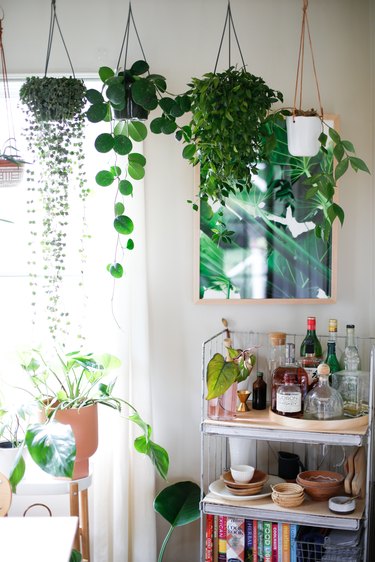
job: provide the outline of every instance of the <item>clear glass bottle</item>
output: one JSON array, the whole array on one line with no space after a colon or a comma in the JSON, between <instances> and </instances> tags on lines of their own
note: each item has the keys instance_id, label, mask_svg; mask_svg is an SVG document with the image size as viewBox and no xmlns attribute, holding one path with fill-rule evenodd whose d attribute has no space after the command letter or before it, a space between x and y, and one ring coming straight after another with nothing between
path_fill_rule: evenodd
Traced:
<instances>
[{"instance_id":1,"label":"clear glass bottle","mask_svg":"<svg viewBox=\"0 0 375 562\"><path fill-rule=\"evenodd\" d=\"M307 331L305 337L301 343L300 352L300 356L302 357L306 355L307 351L306 346L312 346L312 352L316 357L321 358L323 357L322 348L321 344L316 334L316 317L307 317Z\"/></svg>"},{"instance_id":2,"label":"clear glass bottle","mask_svg":"<svg viewBox=\"0 0 375 562\"><path fill-rule=\"evenodd\" d=\"M269 340L268 363L269 373L272 374L276 368L280 366L285 365L285 357L286 333L282 332L273 332L268 334Z\"/></svg>"},{"instance_id":3,"label":"clear glass bottle","mask_svg":"<svg viewBox=\"0 0 375 562\"><path fill-rule=\"evenodd\" d=\"M355 326L352 324L348 324L346 327L346 340L344 354L344 367L346 371L356 371L360 369L360 358L355 338Z\"/></svg>"},{"instance_id":4,"label":"clear glass bottle","mask_svg":"<svg viewBox=\"0 0 375 562\"><path fill-rule=\"evenodd\" d=\"M302 413L302 393L300 385L295 383L295 375L291 373L286 373L284 378L285 382L278 387L276 395L276 412L280 415L291 417L301 417Z\"/></svg>"},{"instance_id":5,"label":"clear glass bottle","mask_svg":"<svg viewBox=\"0 0 375 562\"><path fill-rule=\"evenodd\" d=\"M290 343L288 342L285 347L285 365L276 368L272 374L271 405L271 410L277 413L276 401L278 388L285 383L286 377L290 375L293 377L293 381L300 386L302 394L302 403L308 391L308 373L295 362L295 347L294 343Z\"/></svg>"},{"instance_id":6,"label":"clear glass bottle","mask_svg":"<svg viewBox=\"0 0 375 562\"><path fill-rule=\"evenodd\" d=\"M252 408L255 410L262 410L266 409L267 404L266 400L267 392L267 384L263 378L263 372L257 372L257 377L253 384L252 401Z\"/></svg>"},{"instance_id":7,"label":"clear glass bottle","mask_svg":"<svg viewBox=\"0 0 375 562\"><path fill-rule=\"evenodd\" d=\"M321 363L318 367L318 384L307 394L304 407L304 417L308 419L316 419L321 420L338 419L343 417L343 401L340 393L329 385L329 381L330 369L329 365L325 363Z\"/></svg>"}]
</instances>

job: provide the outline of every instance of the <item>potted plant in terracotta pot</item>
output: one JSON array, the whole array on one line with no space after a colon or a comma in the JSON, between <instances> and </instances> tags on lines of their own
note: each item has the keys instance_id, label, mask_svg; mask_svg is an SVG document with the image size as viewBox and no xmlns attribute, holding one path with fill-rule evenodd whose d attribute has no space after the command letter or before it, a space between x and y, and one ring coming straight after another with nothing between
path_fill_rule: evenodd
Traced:
<instances>
[{"instance_id":1,"label":"potted plant in terracotta pot","mask_svg":"<svg viewBox=\"0 0 375 562\"><path fill-rule=\"evenodd\" d=\"M149 456L159 474L165 479L167 475L169 461L167 452L151 440L151 427L143 421L136 409L126 400L113 396L113 390L116 379L109 379L109 372L121 365L119 359L112 355L106 354L99 356L89 353L74 352L63 355L56 353L55 358L48 361L40 351L34 350L33 354L26 359L22 366L28 375L34 390L33 394L40 407L42 419L48 421L47 426L51 423L68 424L72 427L76 444L76 455L72 477L75 479L87 476L89 468L89 457L96 451L98 444L98 405L101 404L122 413L125 407L133 412L127 418L140 427L143 432L141 436L137 437L134 443L136 450Z\"/></svg>"}]
</instances>

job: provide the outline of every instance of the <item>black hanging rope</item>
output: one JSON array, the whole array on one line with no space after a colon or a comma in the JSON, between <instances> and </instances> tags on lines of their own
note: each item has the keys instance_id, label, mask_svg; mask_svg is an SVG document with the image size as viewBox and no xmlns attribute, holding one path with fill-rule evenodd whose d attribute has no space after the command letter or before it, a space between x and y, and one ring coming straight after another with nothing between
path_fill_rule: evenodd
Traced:
<instances>
[{"instance_id":1,"label":"black hanging rope","mask_svg":"<svg viewBox=\"0 0 375 562\"><path fill-rule=\"evenodd\" d=\"M50 23L48 40L47 51L44 76L46 76L48 71L48 67L51 53L55 23L56 23L63 44L72 72L74 79L75 77L74 70L70 56L65 42L59 22L57 17L56 6L56 0L51 0L51 6Z\"/></svg>"},{"instance_id":2,"label":"black hanging rope","mask_svg":"<svg viewBox=\"0 0 375 562\"><path fill-rule=\"evenodd\" d=\"M131 2L129 2L129 7L127 21L123 38L122 42L119 56L116 68L116 72L118 72L120 68L120 63L123 51L125 45L125 49L124 66L123 68L125 72L126 67L128 51L129 40L130 32L130 26L132 22L134 28L137 39L142 53L143 58L146 62L146 57L135 22L131 6Z\"/></svg>"},{"instance_id":3,"label":"black hanging rope","mask_svg":"<svg viewBox=\"0 0 375 562\"><path fill-rule=\"evenodd\" d=\"M227 27L228 27L228 46L229 64L229 68L231 65L231 29L233 31L237 45L240 55L243 67L246 67L239 42L232 15L231 9L230 0L228 0L228 4L226 16L217 56L214 69L214 73L216 73L218 63Z\"/></svg>"}]
</instances>

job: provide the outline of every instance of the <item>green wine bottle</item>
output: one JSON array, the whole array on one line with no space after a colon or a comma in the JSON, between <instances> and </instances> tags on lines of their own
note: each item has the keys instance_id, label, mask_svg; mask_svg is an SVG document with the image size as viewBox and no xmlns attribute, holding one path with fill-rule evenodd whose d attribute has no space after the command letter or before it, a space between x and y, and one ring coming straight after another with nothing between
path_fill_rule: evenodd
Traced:
<instances>
[{"instance_id":1,"label":"green wine bottle","mask_svg":"<svg viewBox=\"0 0 375 562\"><path fill-rule=\"evenodd\" d=\"M336 343L333 341L328 341L327 344L327 355L325 363L329 365L330 369L329 382L332 383L332 374L333 374L341 370L339 362L336 355Z\"/></svg>"},{"instance_id":2,"label":"green wine bottle","mask_svg":"<svg viewBox=\"0 0 375 562\"><path fill-rule=\"evenodd\" d=\"M302 342L300 349L300 356L303 357L306 355L306 346L308 346L310 350L313 349L312 353L318 358L323 358L322 348L321 344L316 334L316 317L307 317L307 332L305 337Z\"/></svg>"}]
</instances>

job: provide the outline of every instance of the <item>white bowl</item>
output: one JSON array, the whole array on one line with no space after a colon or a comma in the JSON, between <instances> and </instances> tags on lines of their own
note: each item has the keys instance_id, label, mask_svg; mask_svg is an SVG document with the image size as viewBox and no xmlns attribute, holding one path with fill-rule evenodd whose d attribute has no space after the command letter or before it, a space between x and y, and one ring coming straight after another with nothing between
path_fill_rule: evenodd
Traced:
<instances>
[{"instance_id":1,"label":"white bowl","mask_svg":"<svg viewBox=\"0 0 375 562\"><path fill-rule=\"evenodd\" d=\"M255 469L256 468L249 465L234 465L230 467L231 474L235 482L240 483L246 483L250 482L254 475Z\"/></svg>"},{"instance_id":2,"label":"white bowl","mask_svg":"<svg viewBox=\"0 0 375 562\"><path fill-rule=\"evenodd\" d=\"M355 498L351 498L347 496L336 496L329 499L329 510L339 513L349 513L355 510L356 504Z\"/></svg>"}]
</instances>

